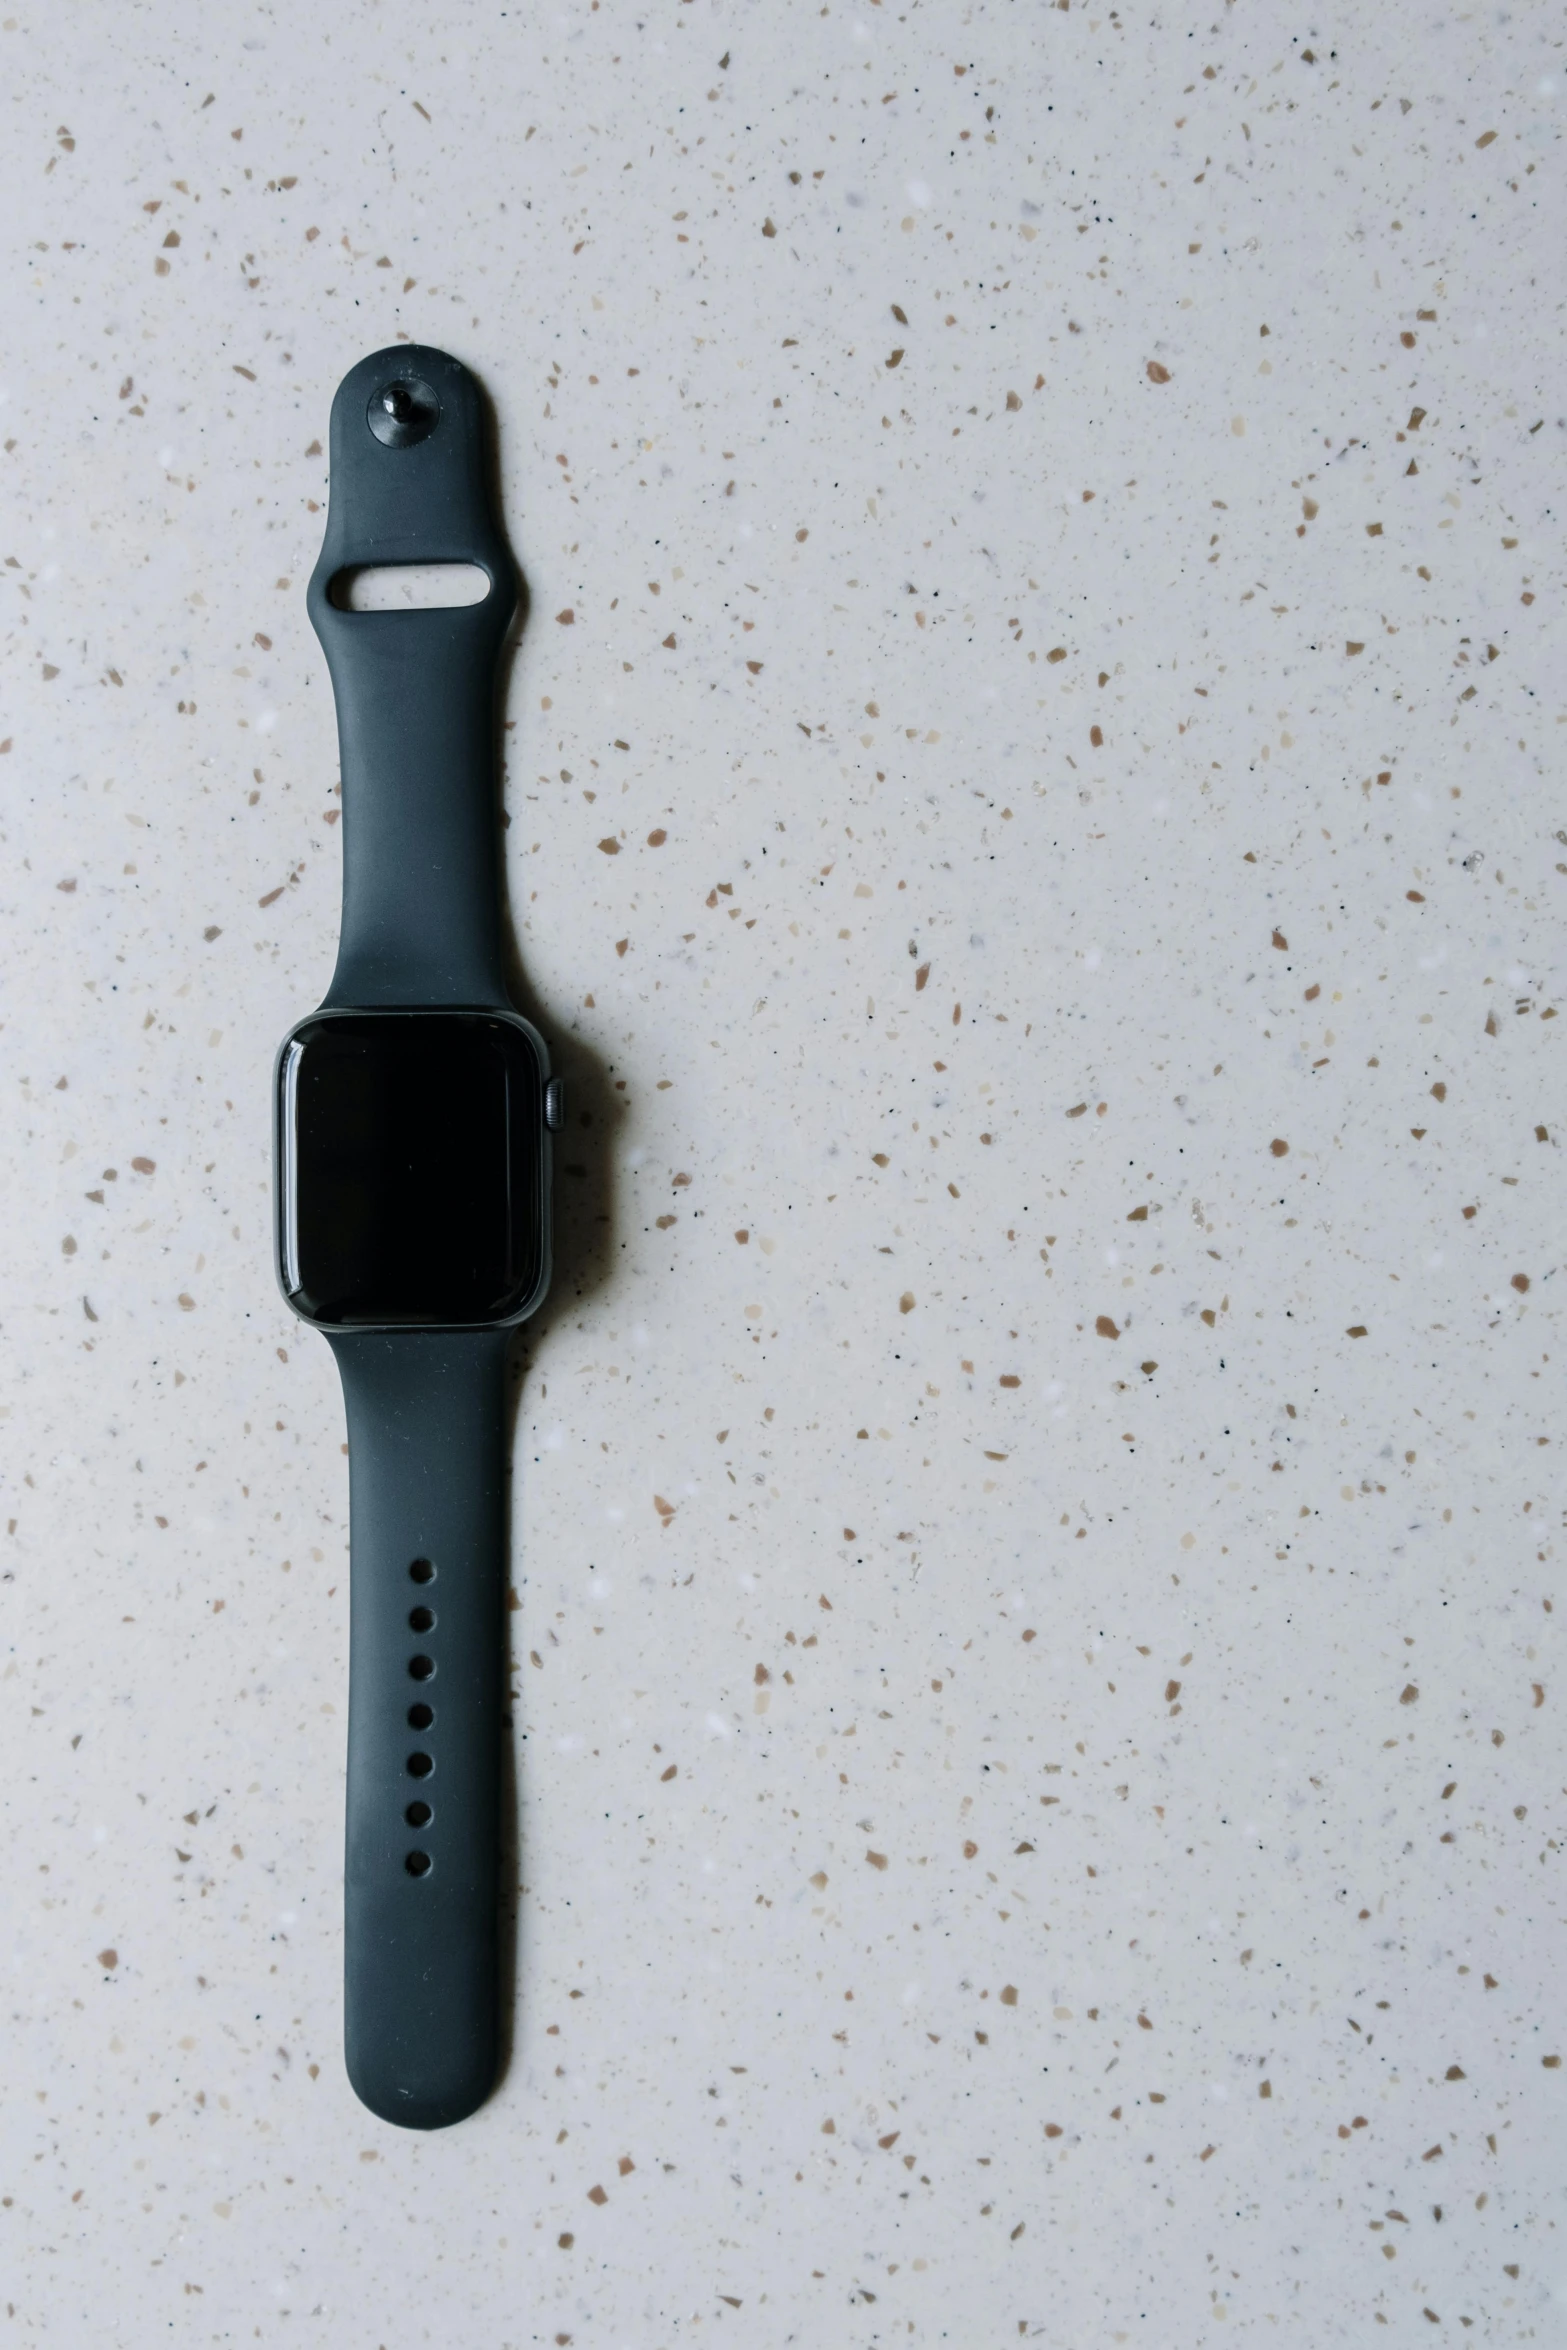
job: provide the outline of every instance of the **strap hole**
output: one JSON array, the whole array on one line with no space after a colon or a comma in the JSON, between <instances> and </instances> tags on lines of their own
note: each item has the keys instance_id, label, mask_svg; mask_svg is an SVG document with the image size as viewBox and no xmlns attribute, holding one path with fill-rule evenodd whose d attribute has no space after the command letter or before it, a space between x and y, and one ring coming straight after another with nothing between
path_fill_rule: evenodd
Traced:
<instances>
[{"instance_id":1,"label":"strap hole","mask_svg":"<svg viewBox=\"0 0 1567 2350\"><path fill-rule=\"evenodd\" d=\"M433 1708L422 1702L417 1702L408 1708L407 1723L417 1731L427 1730L432 1724L435 1718Z\"/></svg>"},{"instance_id":2,"label":"strap hole","mask_svg":"<svg viewBox=\"0 0 1567 2350\"><path fill-rule=\"evenodd\" d=\"M418 1779L423 1779L433 1771L434 1765L432 1757L425 1752L417 1751L409 1755L406 1766L408 1774Z\"/></svg>"},{"instance_id":3,"label":"strap hole","mask_svg":"<svg viewBox=\"0 0 1567 2350\"><path fill-rule=\"evenodd\" d=\"M426 1585L435 1579L436 1570L432 1562L423 1557L414 1559L409 1568L410 1578L419 1585Z\"/></svg>"},{"instance_id":4,"label":"strap hole","mask_svg":"<svg viewBox=\"0 0 1567 2350\"><path fill-rule=\"evenodd\" d=\"M424 1606L416 1606L410 1613L408 1620L410 1627L415 1633L422 1634L427 1633L433 1629L436 1621L433 1611Z\"/></svg>"},{"instance_id":5,"label":"strap hole","mask_svg":"<svg viewBox=\"0 0 1567 2350\"><path fill-rule=\"evenodd\" d=\"M432 1808L427 1802L416 1800L408 1805L405 1812L405 1818L408 1824L417 1829L425 1827L432 1818Z\"/></svg>"},{"instance_id":6,"label":"strap hole","mask_svg":"<svg viewBox=\"0 0 1567 2350\"><path fill-rule=\"evenodd\" d=\"M434 1660L427 1655L417 1654L409 1660L408 1671L410 1676L419 1682L424 1682L433 1677L436 1669Z\"/></svg>"},{"instance_id":7,"label":"strap hole","mask_svg":"<svg viewBox=\"0 0 1567 2350\"><path fill-rule=\"evenodd\" d=\"M492 589L489 575L476 565L460 563L412 563L391 565L360 565L337 572L329 583L329 598L335 609L357 613L378 613L474 606L484 601Z\"/></svg>"},{"instance_id":8,"label":"strap hole","mask_svg":"<svg viewBox=\"0 0 1567 2350\"><path fill-rule=\"evenodd\" d=\"M422 1877L428 1873L431 1867L430 1856L422 1851L416 1850L408 1853L405 1860L405 1867L409 1875L416 1878Z\"/></svg>"}]
</instances>

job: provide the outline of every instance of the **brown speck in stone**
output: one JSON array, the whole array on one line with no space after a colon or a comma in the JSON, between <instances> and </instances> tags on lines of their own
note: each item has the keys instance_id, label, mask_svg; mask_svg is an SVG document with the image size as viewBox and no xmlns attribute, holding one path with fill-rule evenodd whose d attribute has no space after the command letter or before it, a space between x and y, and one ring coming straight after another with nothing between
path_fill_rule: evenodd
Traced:
<instances>
[{"instance_id":1,"label":"brown speck in stone","mask_svg":"<svg viewBox=\"0 0 1567 2350\"><path fill-rule=\"evenodd\" d=\"M887 369L895 369L901 362L905 354L903 347L896 347L888 356L884 363Z\"/></svg>"},{"instance_id":2,"label":"brown speck in stone","mask_svg":"<svg viewBox=\"0 0 1567 2350\"><path fill-rule=\"evenodd\" d=\"M1399 1702L1403 1705L1410 1705L1416 1702L1419 1696L1419 1690L1417 1685L1409 1683L1401 1690Z\"/></svg>"},{"instance_id":3,"label":"brown speck in stone","mask_svg":"<svg viewBox=\"0 0 1567 2350\"><path fill-rule=\"evenodd\" d=\"M1289 1147L1287 1140L1277 1137L1272 1140L1270 1146L1271 1154L1278 1158L1288 1155Z\"/></svg>"},{"instance_id":4,"label":"brown speck in stone","mask_svg":"<svg viewBox=\"0 0 1567 2350\"><path fill-rule=\"evenodd\" d=\"M1364 651L1364 641L1346 640L1345 649L1347 656L1356 656Z\"/></svg>"},{"instance_id":5,"label":"brown speck in stone","mask_svg":"<svg viewBox=\"0 0 1567 2350\"><path fill-rule=\"evenodd\" d=\"M1140 1368L1143 1373L1150 1376L1158 1370L1158 1364L1156 1360L1148 1360L1141 1363Z\"/></svg>"},{"instance_id":6,"label":"brown speck in stone","mask_svg":"<svg viewBox=\"0 0 1567 2350\"><path fill-rule=\"evenodd\" d=\"M1531 1684L1533 1708L1537 1710L1543 1707L1545 1702L1545 1690L1543 1684L1536 1682Z\"/></svg>"},{"instance_id":7,"label":"brown speck in stone","mask_svg":"<svg viewBox=\"0 0 1567 2350\"><path fill-rule=\"evenodd\" d=\"M1090 740L1092 747L1101 748L1104 740L1102 727L1095 723L1090 729Z\"/></svg>"},{"instance_id":8,"label":"brown speck in stone","mask_svg":"<svg viewBox=\"0 0 1567 2350\"><path fill-rule=\"evenodd\" d=\"M747 1245L750 1237L749 1228L737 1228L734 1233L734 1240L741 1245Z\"/></svg>"},{"instance_id":9,"label":"brown speck in stone","mask_svg":"<svg viewBox=\"0 0 1567 2350\"><path fill-rule=\"evenodd\" d=\"M970 1840L964 1843L962 1849L965 1859L972 1859L977 1856L978 1850L977 1842Z\"/></svg>"},{"instance_id":10,"label":"brown speck in stone","mask_svg":"<svg viewBox=\"0 0 1567 2350\"><path fill-rule=\"evenodd\" d=\"M570 2250L575 2242L574 2234L570 2231L562 2231L558 2237L558 2247L564 2250Z\"/></svg>"},{"instance_id":11,"label":"brown speck in stone","mask_svg":"<svg viewBox=\"0 0 1567 2350\"><path fill-rule=\"evenodd\" d=\"M1044 2127L1044 2133L1047 2139L1055 2139L1061 2137L1063 2133L1062 2125L1047 2122Z\"/></svg>"},{"instance_id":12,"label":"brown speck in stone","mask_svg":"<svg viewBox=\"0 0 1567 2350\"><path fill-rule=\"evenodd\" d=\"M1148 380L1156 385L1163 385L1171 380L1169 371L1158 361L1151 360L1147 363L1146 372Z\"/></svg>"},{"instance_id":13,"label":"brown speck in stone","mask_svg":"<svg viewBox=\"0 0 1567 2350\"><path fill-rule=\"evenodd\" d=\"M666 1783L676 1777L678 1766L672 1763L663 1770L660 1775L660 1783Z\"/></svg>"},{"instance_id":14,"label":"brown speck in stone","mask_svg":"<svg viewBox=\"0 0 1567 2350\"><path fill-rule=\"evenodd\" d=\"M769 218L764 221L761 234L767 238L775 238L777 233L774 222Z\"/></svg>"},{"instance_id":15,"label":"brown speck in stone","mask_svg":"<svg viewBox=\"0 0 1567 2350\"><path fill-rule=\"evenodd\" d=\"M885 1871L888 1865L887 1856L868 1848L865 1855L866 1861L874 1868L880 1871Z\"/></svg>"},{"instance_id":16,"label":"brown speck in stone","mask_svg":"<svg viewBox=\"0 0 1567 2350\"><path fill-rule=\"evenodd\" d=\"M1046 656L1048 662L1053 665L1067 659L1067 649L1059 646L1050 650Z\"/></svg>"},{"instance_id":17,"label":"brown speck in stone","mask_svg":"<svg viewBox=\"0 0 1567 2350\"><path fill-rule=\"evenodd\" d=\"M1530 1287L1530 1277L1523 1273L1518 1273L1511 1277L1511 1286L1520 1294L1526 1294Z\"/></svg>"},{"instance_id":18,"label":"brown speck in stone","mask_svg":"<svg viewBox=\"0 0 1567 2350\"><path fill-rule=\"evenodd\" d=\"M601 2185L595 2185L588 2193L588 2200L596 2205L602 2206L608 2201L607 2192Z\"/></svg>"},{"instance_id":19,"label":"brown speck in stone","mask_svg":"<svg viewBox=\"0 0 1567 2350\"><path fill-rule=\"evenodd\" d=\"M1271 944L1276 950L1287 951L1288 947L1288 940L1279 928L1274 928L1271 937Z\"/></svg>"},{"instance_id":20,"label":"brown speck in stone","mask_svg":"<svg viewBox=\"0 0 1567 2350\"><path fill-rule=\"evenodd\" d=\"M1145 2013L1139 2012L1136 2019L1139 2028L1150 2031L1154 2028L1150 2020Z\"/></svg>"},{"instance_id":21,"label":"brown speck in stone","mask_svg":"<svg viewBox=\"0 0 1567 2350\"><path fill-rule=\"evenodd\" d=\"M1497 139L1498 133L1494 130L1489 130L1478 137L1475 143L1477 149L1483 150Z\"/></svg>"},{"instance_id":22,"label":"brown speck in stone","mask_svg":"<svg viewBox=\"0 0 1567 2350\"><path fill-rule=\"evenodd\" d=\"M1406 891L1406 899L1413 903L1426 903L1424 893L1411 889Z\"/></svg>"},{"instance_id":23,"label":"brown speck in stone","mask_svg":"<svg viewBox=\"0 0 1567 2350\"><path fill-rule=\"evenodd\" d=\"M999 1385L1005 1389L1018 1389L1021 1383L1019 1375L1011 1374L1002 1374L999 1379Z\"/></svg>"},{"instance_id":24,"label":"brown speck in stone","mask_svg":"<svg viewBox=\"0 0 1567 2350\"><path fill-rule=\"evenodd\" d=\"M1000 2003L1010 2007L1015 2007L1018 2001L1018 1991L1014 1985L1008 1984L1002 1988L999 1994Z\"/></svg>"},{"instance_id":25,"label":"brown speck in stone","mask_svg":"<svg viewBox=\"0 0 1567 2350\"><path fill-rule=\"evenodd\" d=\"M1455 2063L1447 2068L1444 2077L1447 2081L1464 2080L1467 2076L1461 2067Z\"/></svg>"},{"instance_id":26,"label":"brown speck in stone","mask_svg":"<svg viewBox=\"0 0 1567 2350\"><path fill-rule=\"evenodd\" d=\"M599 841L598 846L602 852L608 855L618 855L620 848L620 842L612 836L608 836Z\"/></svg>"},{"instance_id":27,"label":"brown speck in stone","mask_svg":"<svg viewBox=\"0 0 1567 2350\"><path fill-rule=\"evenodd\" d=\"M822 2134L836 2134L836 2129L835 2121L829 2116L820 2126Z\"/></svg>"},{"instance_id":28,"label":"brown speck in stone","mask_svg":"<svg viewBox=\"0 0 1567 2350\"><path fill-rule=\"evenodd\" d=\"M901 1296L899 1301L900 1313L907 1314L914 1310L916 1301L912 1291L904 1291Z\"/></svg>"},{"instance_id":29,"label":"brown speck in stone","mask_svg":"<svg viewBox=\"0 0 1567 2350\"><path fill-rule=\"evenodd\" d=\"M1065 1114L1070 1120L1086 1114L1087 1106L1086 1102L1081 1102L1069 1109Z\"/></svg>"},{"instance_id":30,"label":"brown speck in stone","mask_svg":"<svg viewBox=\"0 0 1567 2350\"><path fill-rule=\"evenodd\" d=\"M1369 1333L1366 1325L1354 1325L1347 1328L1346 1334L1352 1338L1363 1338Z\"/></svg>"},{"instance_id":31,"label":"brown speck in stone","mask_svg":"<svg viewBox=\"0 0 1567 2350\"><path fill-rule=\"evenodd\" d=\"M647 845L655 848L664 845L667 839L667 833L663 827L652 830L647 837Z\"/></svg>"},{"instance_id":32,"label":"brown speck in stone","mask_svg":"<svg viewBox=\"0 0 1567 2350\"><path fill-rule=\"evenodd\" d=\"M653 1497L653 1505L660 1518L666 1525L676 1512L675 1505L671 1505L661 1496L655 1493Z\"/></svg>"},{"instance_id":33,"label":"brown speck in stone","mask_svg":"<svg viewBox=\"0 0 1567 2350\"><path fill-rule=\"evenodd\" d=\"M559 611L556 615L557 623L564 626L574 625L575 616L574 607L566 607Z\"/></svg>"},{"instance_id":34,"label":"brown speck in stone","mask_svg":"<svg viewBox=\"0 0 1567 2350\"><path fill-rule=\"evenodd\" d=\"M916 992L922 992L930 977L931 965L928 961L916 967L915 984Z\"/></svg>"},{"instance_id":35,"label":"brown speck in stone","mask_svg":"<svg viewBox=\"0 0 1567 2350\"><path fill-rule=\"evenodd\" d=\"M1166 1684L1164 1695L1166 1702L1173 1702L1179 1695L1182 1684L1177 1679L1169 1679Z\"/></svg>"},{"instance_id":36,"label":"brown speck in stone","mask_svg":"<svg viewBox=\"0 0 1567 2350\"><path fill-rule=\"evenodd\" d=\"M825 1594L819 1595L818 1603L819 1608L828 1612L832 1612L832 1604Z\"/></svg>"},{"instance_id":37,"label":"brown speck in stone","mask_svg":"<svg viewBox=\"0 0 1567 2350\"><path fill-rule=\"evenodd\" d=\"M1121 1334L1119 1328L1111 1317L1101 1313L1096 1319L1095 1328L1097 1334L1105 1339L1117 1340Z\"/></svg>"},{"instance_id":38,"label":"brown speck in stone","mask_svg":"<svg viewBox=\"0 0 1567 2350\"><path fill-rule=\"evenodd\" d=\"M101 1950L97 1956L97 1962L100 1968L107 1972L112 1971L118 1966L118 1951L112 1946Z\"/></svg>"},{"instance_id":39,"label":"brown speck in stone","mask_svg":"<svg viewBox=\"0 0 1567 2350\"><path fill-rule=\"evenodd\" d=\"M1009 391L1006 396L1005 404L1007 412L1016 412L1020 410L1022 405L1020 396L1014 391Z\"/></svg>"}]
</instances>

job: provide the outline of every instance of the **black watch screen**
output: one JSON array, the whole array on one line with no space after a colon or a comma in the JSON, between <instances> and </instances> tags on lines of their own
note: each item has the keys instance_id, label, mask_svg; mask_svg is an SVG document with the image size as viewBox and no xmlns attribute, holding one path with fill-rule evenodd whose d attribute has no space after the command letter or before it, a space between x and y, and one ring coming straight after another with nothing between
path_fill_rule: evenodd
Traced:
<instances>
[{"instance_id":1,"label":"black watch screen","mask_svg":"<svg viewBox=\"0 0 1567 2350\"><path fill-rule=\"evenodd\" d=\"M533 1039L523 1023L491 1012L320 1013L298 1025L279 1058L279 1252L284 1290L300 1315L325 1326L388 1325L486 1326L519 1318L534 1301L545 1271L543 1072Z\"/></svg>"}]
</instances>

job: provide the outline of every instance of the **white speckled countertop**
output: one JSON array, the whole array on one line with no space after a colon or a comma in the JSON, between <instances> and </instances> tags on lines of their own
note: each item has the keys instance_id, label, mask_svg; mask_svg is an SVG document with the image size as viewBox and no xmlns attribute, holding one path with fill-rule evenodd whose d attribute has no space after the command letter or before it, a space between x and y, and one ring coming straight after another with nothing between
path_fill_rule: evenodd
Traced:
<instances>
[{"instance_id":1,"label":"white speckled countertop","mask_svg":"<svg viewBox=\"0 0 1567 2350\"><path fill-rule=\"evenodd\" d=\"M1495 15L1388 5L1306 23L1281 7L691 4L33 8L3 19L2 693L4 1962L0 2344L592 2345L1131 2345L1560 2340L1563 2318L1561 1347L1563 1052L1561 22L1540 0ZM509 886L532 1010L573 1082L556 1292L526 1347L515 1498L516 2029L508 2077L470 2124L410 2138L355 2104L339 2056L347 1481L335 1367L276 1294L269 1245L271 1052L325 988L336 938L335 725L302 588L322 535L328 402L352 360L401 333L457 352L494 398L507 525L532 593L508 689Z\"/></svg>"}]
</instances>

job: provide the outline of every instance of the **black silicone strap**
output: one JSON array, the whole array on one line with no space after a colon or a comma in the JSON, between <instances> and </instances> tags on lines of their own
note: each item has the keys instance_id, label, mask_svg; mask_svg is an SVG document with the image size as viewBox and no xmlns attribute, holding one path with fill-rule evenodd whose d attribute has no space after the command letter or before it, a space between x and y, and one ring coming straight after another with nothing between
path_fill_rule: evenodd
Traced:
<instances>
[{"instance_id":1,"label":"black silicone strap","mask_svg":"<svg viewBox=\"0 0 1567 2350\"><path fill-rule=\"evenodd\" d=\"M351 1525L351 1606L345 1902L345 2052L350 2081L363 2102L386 2120L413 2128L438 2128L468 2116L490 2092L497 2065L498 1820L504 1687L505 1471L505 1331L331 1334L343 1381L348 1425Z\"/></svg>"},{"instance_id":2,"label":"black silicone strap","mask_svg":"<svg viewBox=\"0 0 1567 2350\"><path fill-rule=\"evenodd\" d=\"M487 475L483 407L476 381L458 361L430 347L403 344L362 359L343 379L331 409L329 522L306 602L325 652L336 696L342 790L343 902L340 952L326 1005L475 1005L507 1002L501 943L495 710L497 661L517 603L517 575L497 523ZM489 595L476 606L355 613L333 603L332 581L355 566L438 562L477 564L492 578Z\"/></svg>"}]
</instances>

